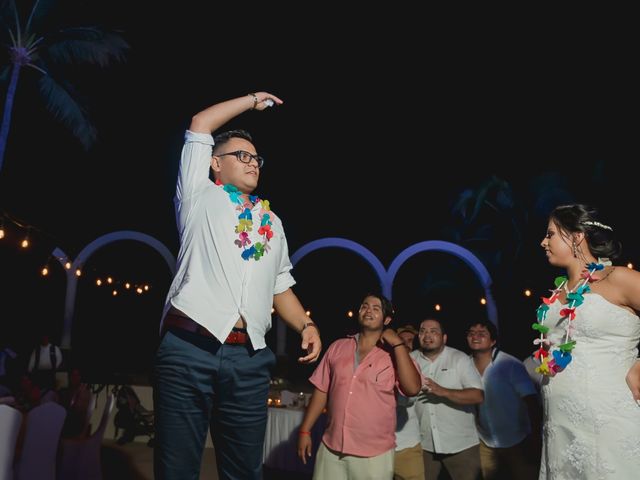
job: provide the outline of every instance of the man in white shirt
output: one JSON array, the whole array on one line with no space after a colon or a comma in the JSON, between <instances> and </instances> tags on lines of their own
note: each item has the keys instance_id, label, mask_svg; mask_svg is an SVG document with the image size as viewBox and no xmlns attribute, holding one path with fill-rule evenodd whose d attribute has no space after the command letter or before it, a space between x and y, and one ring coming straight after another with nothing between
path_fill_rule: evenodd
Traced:
<instances>
[{"instance_id":1,"label":"man in white shirt","mask_svg":"<svg viewBox=\"0 0 640 480\"><path fill-rule=\"evenodd\" d=\"M484 393L484 402L478 406L478 417L477 426L480 439L480 450L481 466L484 480L497 480L503 478L512 478L520 480L533 480L538 478L539 456L541 445L540 426L541 414L536 389L521 361L497 348L498 333L494 324L485 319L470 323L467 333L467 340L475 367L482 378Z\"/></svg>"},{"instance_id":2,"label":"man in white shirt","mask_svg":"<svg viewBox=\"0 0 640 480\"><path fill-rule=\"evenodd\" d=\"M62 352L58 346L51 343L47 335L43 335L40 345L35 348L31 354L28 366L28 370L31 380L43 390L54 390L56 385L55 380L56 373L62 364L63 358Z\"/></svg>"},{"instance_id":3,"label":"man in white shirt","mask_svg":"<svg viewBox=\"0 0 640 480\"><path fill-rule=\"evenodd\" d=\"M441 322L436 319L427 319L421 323L418 336L421 347L410 354L418 364L424 377L423 390L416 403L416 413L420 423L423 455L425 468L425 478L436 479L443 468L447 471L452 480L476 480L481 478L478 434L476 430L474 412L475 406L483 401L482 381L468 355L456 349L446 346L447 336Z\"/></svg>"},{"instance_id":4,"label":"man in white shirt","mask_svg":"<svg viewBox=\"0 0 640 480\"><path fill-rule=\"evenodd\" d=\"M154 399L155 429L154 477L164 479L198 478L206 432L210 428L216 452L218 475L221 479L262 479L262 455L267 416L267 401L271 368L275 365L275 356L266 346L264 336L271 327L271 310L273 306L284 322L301 334L303 355L297 361L304 363L317 361L321 347L319 332L290 288L295 282L290 273L292 267L281 221L271 210L269 202L254 195L263 162L247 132L239 130L222 133L213 138L211 133L247 109L261 111L270 106L283 104L279 98L266 92L257 92L210 106L193 117L183 147L175 198L178 228L181 241L176 274L169 291L161 328L163 336L156 355Z\"/></svg>"},{"instance_id":5,"label":"man in white shirt","mask_svg":"<svg viewBox=\"0 0 640 480\"><path fill-rule=\"evenodd\" d=\"M420 439L420 428L415 409L415 397L407 397L397 392L396 417L396 444L394 460L394 480L424 480L424 464ZM398 328L396 332L411 353L414 349L414 340L418 332L413 325L409 324Z\"/></svg>"}]
</instances>

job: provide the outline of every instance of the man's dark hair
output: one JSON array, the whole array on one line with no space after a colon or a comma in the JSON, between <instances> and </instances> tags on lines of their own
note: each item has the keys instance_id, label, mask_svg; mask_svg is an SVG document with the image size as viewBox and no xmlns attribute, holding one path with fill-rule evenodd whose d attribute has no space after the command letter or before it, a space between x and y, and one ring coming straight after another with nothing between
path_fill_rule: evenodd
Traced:
<instances>
[{"instance_id":1,"label":"man's dark hair","mask_svg":"<svg viewBox=\"0 0 640 480\"><path fill-rule=\"evenodd\" d=\"M442 335L445 335L446 333L445 325L442 318L433 316L429 316L420 321L420 327L424 321L434 321L438 323L440 327Z\"/></svg>"},{"instance_id":2,"label":"man's dark hair","mask_svg":"<svg viewBox=\"0 0 640 480\"><path fill-rule=\"evenodd\" d=\"M379 293L375 292L368 292L363 298L363 300L369 297L373 297L379 299L381 303L383 315L383 318L390 317L393 321L394 312L395 314L393 305L390 300L389 300L383 295Z\"/></svg>"},{"instance_id":3,"label":"man's dark hair","mask_svg":"<svg viewBox=\"0 0 640 480\"><path fill-rule=\"evenodd\" d=\"M472 327L477 326L485 327L489 333L491 340L498 342L498 331L495 325L490 321L486 319L482 319L478 320L472 321L467 324L467 333Z\"/></svg>"},{"instance_id":4,"label":"man's dark hair","mask_svg":"<svg viewBox=\"0 0 640 480\"><path fill-rule=\"evenodd\" d=\"M219 152L219 147L223 146L226 143L233 138L240 138L248 141L253 143L250 133L246 131L241 129L240 129L223 132L218 134L214 137L214 144L213 153Z\"/></svg>"}]
</instances>

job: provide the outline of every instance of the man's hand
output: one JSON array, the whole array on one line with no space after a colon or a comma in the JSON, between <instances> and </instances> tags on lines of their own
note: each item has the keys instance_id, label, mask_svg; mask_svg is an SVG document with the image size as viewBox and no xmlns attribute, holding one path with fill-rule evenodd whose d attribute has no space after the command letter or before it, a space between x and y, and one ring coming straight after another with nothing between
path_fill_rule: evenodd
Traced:
<instances>
[{"instance_id":1,"label":"man's hand","mask_svg":"<svg viewBox=\"0 0 640 480\"><path fill-rule=\"evenodd\" d=\"M426 376L422 386L422 391L435 396L441 397L445 396L446 390L445 388L441 386L432 379Z\"/></svg>"},{"instance_id":2,"label":"man's hand","mask_svg":"<svg viewBox=\"0 0 640 480\"><path fill-rule=\"evenodd\" d=\"M318 360L322 345L319 332L314 323L304 328L301 334L302 338L301 348L309 353L307 356L297 358L299 363L312 363Z\"/></svg>"},{"instance_id":3,"label":"man's hand","mask_svg":"<svg viewBox=\"0 0 640 480\"><path fill-rule=\"evenodd\" d=\"M403 341L393 329L388 328L383 331L381 338L385 344L386 343L392 347L401 343L405 343Z\"/></svg>"},{"instance_id":4,"label":"man's hand","mask_svg":"<svg viewBox=\"0 0 640 480\"><path fill-rule=\"evenodd\" d=\"M297 450L298 456L306 466L307 461L307 457L311 457L312 453L312 440L309 434L299 434L298 441Z\"/></svg>"},{"instance_id":5,"label":"man's hand","mask_svg":"<svg viewBox=\"0 0 640 480\"><path fill-rule=\"evenodd\" d=\"M255 92L248 95L253 98L254 104L253 109L261 111L269 107L269 103L265 102L266 100L270 100L276 105L282 105L283 101L279 98L274 95L267 92Z\"/></svg>"}]
</instances>

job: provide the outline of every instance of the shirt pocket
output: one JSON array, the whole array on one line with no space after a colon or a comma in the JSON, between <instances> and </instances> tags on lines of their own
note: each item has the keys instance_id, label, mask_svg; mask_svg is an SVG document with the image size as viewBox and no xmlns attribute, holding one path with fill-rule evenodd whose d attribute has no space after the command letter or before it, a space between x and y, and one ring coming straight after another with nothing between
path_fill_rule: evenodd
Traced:
<instances>
[{"instance_id":1,"label":"shirt pocket","mask_svg":"<svg viewBox=\"0 0 640 480\"><path fill-rule=\"evenodd\" d=\"M388 365L384 366L377 366L379 367L371 366L368 377L370 383L374 384L375 387L382 390L387 390L393 388L395 381L395 377L394 370L392 365Z\"/></svg>"}]
</instances>

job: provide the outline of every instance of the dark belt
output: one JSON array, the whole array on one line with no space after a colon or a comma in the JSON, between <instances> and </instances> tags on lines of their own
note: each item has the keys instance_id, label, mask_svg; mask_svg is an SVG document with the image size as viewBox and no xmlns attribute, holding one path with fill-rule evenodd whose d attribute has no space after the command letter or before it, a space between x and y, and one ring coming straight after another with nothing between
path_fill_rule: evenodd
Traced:
<instances>
[{"instance_id":1,"label":"dark belt","mask_svg":"<svg viewBox=\"0 0 640 480\"><path fill-rule=\"evenodd\" d=\"M170 328L177 328L204 336L210 338L216 339L216 337L208 330L188 317L172 314L167 314L163 323L163 330ZM224 343L227 344L236 344L243 345L249 343L249 337L245 330L243 329L234 328L232 332L230 332Z\"/></svg>"}]
</instances>

